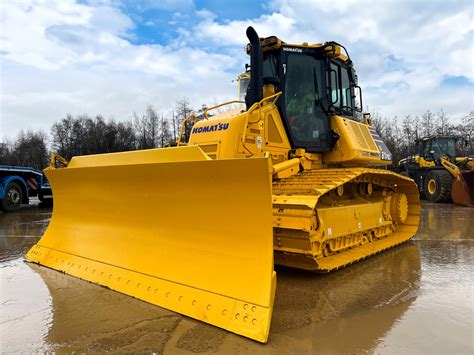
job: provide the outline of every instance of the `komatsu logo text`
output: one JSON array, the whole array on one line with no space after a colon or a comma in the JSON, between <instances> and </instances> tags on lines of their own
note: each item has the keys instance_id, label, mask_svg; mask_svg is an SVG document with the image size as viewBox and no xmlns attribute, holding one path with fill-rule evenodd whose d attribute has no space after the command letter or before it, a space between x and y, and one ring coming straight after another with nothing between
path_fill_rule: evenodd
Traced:
<instances>
[{"instance_id":1,"label":"komatsu logo text","mask_svg":"<svg viewBox=\"0 0 474 355\"><path fill-rule=\"evenodd\" d=\"M208 126L198 127L193 128L192 132L193 134L198 133L212 132L216 131L227 130L229 126L229 123L219 123L217 124Z\"/></svg>"},{"instance_id":2,"label":"komatsu logo text","mask_svg":"<svg viewBox=\"0 0 474 355\"><path fill-rule=\"evenodd\" d=\"M302 53L302 49L298 48L288 47L283 47L283 50L286 51L293 52Z\"/></svg>"}]
</instances>

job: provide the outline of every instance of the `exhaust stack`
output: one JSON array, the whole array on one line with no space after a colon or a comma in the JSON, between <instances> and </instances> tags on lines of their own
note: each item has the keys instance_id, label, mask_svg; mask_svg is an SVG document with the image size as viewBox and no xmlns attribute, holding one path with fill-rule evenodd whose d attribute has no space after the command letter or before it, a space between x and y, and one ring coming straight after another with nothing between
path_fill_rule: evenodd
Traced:
<instances>
[{"instance_id":1,"label":"exhaust stack","mask_svg":"<svg viewBox=\"0 0 474 355\"><path fill-rule=\"evenodd\" d=\"M246 31L246 34L249 40L250 44L250 64L251 68L250 75L250 82L247 91L245 99L247 109L249 109L253 104L262 100L263 98L263 54L260 43L260 39L257 33L253 27L249 26Z\"/></svg>"}]
</instances>

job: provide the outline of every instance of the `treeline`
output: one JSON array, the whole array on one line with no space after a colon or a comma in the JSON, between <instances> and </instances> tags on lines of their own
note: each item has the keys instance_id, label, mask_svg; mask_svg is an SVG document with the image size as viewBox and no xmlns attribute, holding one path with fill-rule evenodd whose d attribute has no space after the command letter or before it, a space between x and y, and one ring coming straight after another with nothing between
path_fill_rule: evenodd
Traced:
<instances>
[{"instance_id":1,"label":"treeline","mask_svg":"<svg viewBox=\"0 0 474 355\"><path fill-rule=\"evenodd\" d=\"M13 165L31 167L39 169L43 169L48 163L48 159L49 151L47 142L48 142L47 136L43 131L35 132L29 131L25 132L21 131L14 142L8 142L0 143L0 165Z\"/></svg>"},{"instance_id":2,"label":"treeline","mask_svg":"<svg viewBox=\"0 0 474 355\"><path fill-rule=\"evenodd\" d=\"M424 137L436 135L453 135L462 137L457 146L458 154L465 156L474 154L474 110L462 117L457 123L442 110L435 113L427 109L421 116L407 116L401 121L397 117L391 118L387 118L377 114L372 114L373 124L378 133L382 138L389 149L392 153L392 161L394 163L407 156L416 154L415 147L416 140Z\"/></svg>"},{"instance_id":3,"label":"treeline","mask_svg":"<svg viewBox=\"0 0 474 355\"><path fill-rule=\"evenodd\" d=\"M113 119L106 119L100 115L93 117L85 115L74 116L69 115L52 125L49 135L42 131L36 132L28 131L20 133L15 140L10 142L0 143L0 164L26 166L42 169L49 164L49 158L51 150L68 159L76 155L84 155L164 147L175 145L178 138L181 123L189 114L197 112L190 105L186 98L176 102L174 110L165 115L150 105L142 114L134 113L132 118L127 121L117 121ZM392 153L393 163L409 155L415 154L415 141L420 138L437 134L446 135L457 135L463 137L458 147L459 153L465 155L472 155L474 151L474 110L456 122L452 119L442 110L436 113L428 110L420 116L407 116L402 120L384 117L378 114L372 114L374 126ZM184 135L186 140L190 130ZM463 144L466 139L467 145Z\"/></svg>"},{"instance_id":4,"label":"treeline","mask_svg":"<svg viewBox=\"0 0 474 355\"><path fill-rule=\"evenodd\" d=\"M195 111L190 105L188 99L183 99L176 102L175 109L166 116L151 106L148 106L145 112L140 114L133 113L133 118L127 121L117 121L113 119L106 119L100 115L93 117L86 115L68 116L53 124L48 135L43 132L22 131L13 142L0 143L0 164L26 166L42 169L49 164L50 150L56 152L68 160L77 155L85 155L125 151L156 148L175 145L178 138L180 127L184 118Z\"/></svg>"}]
</instances>

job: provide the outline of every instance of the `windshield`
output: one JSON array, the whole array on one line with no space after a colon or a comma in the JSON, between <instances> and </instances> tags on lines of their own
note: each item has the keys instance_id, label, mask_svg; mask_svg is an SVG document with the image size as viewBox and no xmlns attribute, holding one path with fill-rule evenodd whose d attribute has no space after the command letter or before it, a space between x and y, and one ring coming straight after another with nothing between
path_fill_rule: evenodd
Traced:
<instances>
[{"instance_id":1,"label":"windshield","mask_svg":"<svg viewBox=\"0 0 474 355\"><path fill-rule=\"evenodd\" d=\"M316 147L321 147L321 139L325 139L328 131L328 120L326 114L320 109L320 101L324 94L324 88L322 80L324 73L324 62L321 60L309 55L295 54L288 54L286 67L285 88L285 101L286 117L290 131L296 146L305 147L311 146Z\"/></svg>"},{"instance_id":2,"label":"windshield","mask_svg":"<svg viewBox=\"0 0 474 355\"><path fill-rule=\"evenodd\" d=\"M432 141L431 150L435 151L434 152L435 157L439 157L448 155L452 157L456 157L456 146L455 139L451 138L437 138Z\"/></svg>"}]
</instances>

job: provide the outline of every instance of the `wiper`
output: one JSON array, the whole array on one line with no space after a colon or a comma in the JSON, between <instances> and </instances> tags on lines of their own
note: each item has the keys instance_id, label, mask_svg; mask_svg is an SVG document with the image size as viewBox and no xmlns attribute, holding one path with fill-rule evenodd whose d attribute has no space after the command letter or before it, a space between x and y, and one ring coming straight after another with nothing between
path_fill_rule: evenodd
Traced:
<instances>
[{"instance_id":1,"label":"wiper","mask_svg":"<svg viewBox=\"0 0 474 355\"><path fill-rule=\"evenodd\" d=\"M317 95L318 99L319 99L318 85L317 81L316 70L314 66L313 68L313 79L315 95Z\"/></svg>"}]
</instances>

